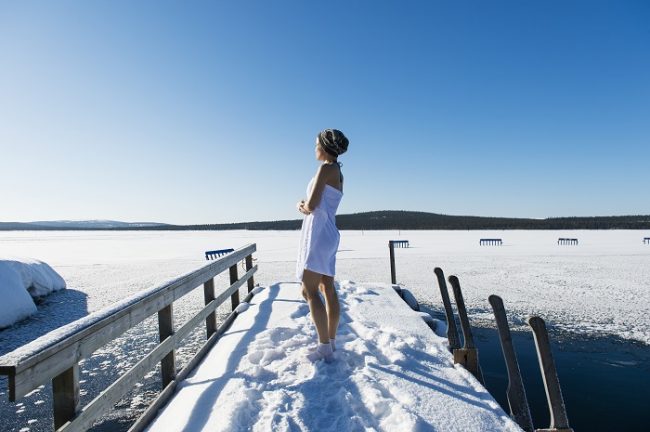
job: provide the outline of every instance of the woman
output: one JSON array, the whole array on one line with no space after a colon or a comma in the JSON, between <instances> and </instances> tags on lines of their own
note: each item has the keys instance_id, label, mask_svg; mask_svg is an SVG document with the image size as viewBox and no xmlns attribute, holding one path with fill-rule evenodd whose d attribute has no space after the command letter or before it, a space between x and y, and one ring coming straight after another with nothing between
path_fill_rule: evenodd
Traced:
<instances>
[{"instance_id":1,"label":"woman","mask_svg":"<svg viewBox=\"0 0 650 432\"><path fill-rule=\"evenodd\" d=\"M342 196L343 178L337 158L347 150L349 142L341 131L334 129L325 129L317 135L315 151L316 159L323 162L318 169L316 175L310 182L307 189L307 199L300 201L297 205L298 210L305 215L303 220L296 276L302 283L302 293L309 305L312 318L317 330L319 342L318 347L307 356L310 361L324 360L328 362L332 361L336 335L340 314L338 298L334 287L335 261L340 238L335 222L335 215ZM318 293L319 287L326 299L326 307L324 306Z\"/></svg>"}]
</instances>

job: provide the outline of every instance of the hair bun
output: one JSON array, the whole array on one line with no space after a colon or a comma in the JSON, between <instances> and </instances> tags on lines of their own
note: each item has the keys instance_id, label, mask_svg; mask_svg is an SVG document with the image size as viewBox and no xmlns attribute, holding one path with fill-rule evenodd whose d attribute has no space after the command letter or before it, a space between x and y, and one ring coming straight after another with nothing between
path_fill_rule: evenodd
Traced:
<instances>
[{"instance_id":1,"label":"hair bun","mask_svg":"<svg viewBox=\"0 0 650 432\"><path fill-rule=\"evenodd\" d=\"M346 152L350 141L347 138L340 130L334 129L325 129L319 133L318 140L323 149L329 154L336 157Z\"/></svg>"}]
</instances>

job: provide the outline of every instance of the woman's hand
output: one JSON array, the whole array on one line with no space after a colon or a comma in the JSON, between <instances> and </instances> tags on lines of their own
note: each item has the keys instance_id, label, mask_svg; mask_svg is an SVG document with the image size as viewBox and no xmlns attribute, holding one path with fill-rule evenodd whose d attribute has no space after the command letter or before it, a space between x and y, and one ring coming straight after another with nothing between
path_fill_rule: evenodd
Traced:
<instances>
[{"instance_id":1,"label":"woman's hand","mask_svg":"<svg viewBox=\"0 0 650 432\"><path fill-rule=\"evenodd\" d=\"M311 213L305 209L305 200L302 200L297 203L297 210L303 214L308 215Z\"/></svg>"}]
</instances>

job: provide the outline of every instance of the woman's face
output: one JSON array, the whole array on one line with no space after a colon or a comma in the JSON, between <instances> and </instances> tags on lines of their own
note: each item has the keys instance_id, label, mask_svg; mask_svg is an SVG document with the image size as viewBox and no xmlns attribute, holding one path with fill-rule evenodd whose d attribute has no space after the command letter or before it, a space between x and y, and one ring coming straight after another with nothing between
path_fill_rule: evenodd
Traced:
<instances>
[{"instance_id":1,"label":"woman's face","mask_svg":"<svg viewBox=\"0 0 650 432\"><path fill-rule=\"evenodd\" d=\"M325 152L319 144L318 141L318 139L316 139L315 148L315 155L317 160L321 161L325 161L327 158L326 159L326 154Z\"/></svg>"}]
</instances>

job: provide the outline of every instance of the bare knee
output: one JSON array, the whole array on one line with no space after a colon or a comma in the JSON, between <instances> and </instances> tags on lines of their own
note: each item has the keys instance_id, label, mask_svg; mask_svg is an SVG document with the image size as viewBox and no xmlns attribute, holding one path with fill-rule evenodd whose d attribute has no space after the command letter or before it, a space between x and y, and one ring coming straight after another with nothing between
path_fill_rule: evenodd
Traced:
<instances>
[{"instance_id":1,"label":"bare knee","mask_svg":"<svg viewBox=\"0 0 650 432\"><path fill-rule=\"evenodd\" d=\"M335 288L334 283L334 278L329 276L322 276L320 284L320 289L323 294L329 299L336 299L337 297Z\"/></svg>"},{"instance_id":2,"label":"bare knee","mask_svg":"<svg viewBox=\"0 0 650 432\"><path fill-rule=\"evenodd\" d=\"M317 274L305 269L303 276L302 291L303 297L309 301L318 295L319 285L319 279Z\"/></svg>"}]
</instances>

